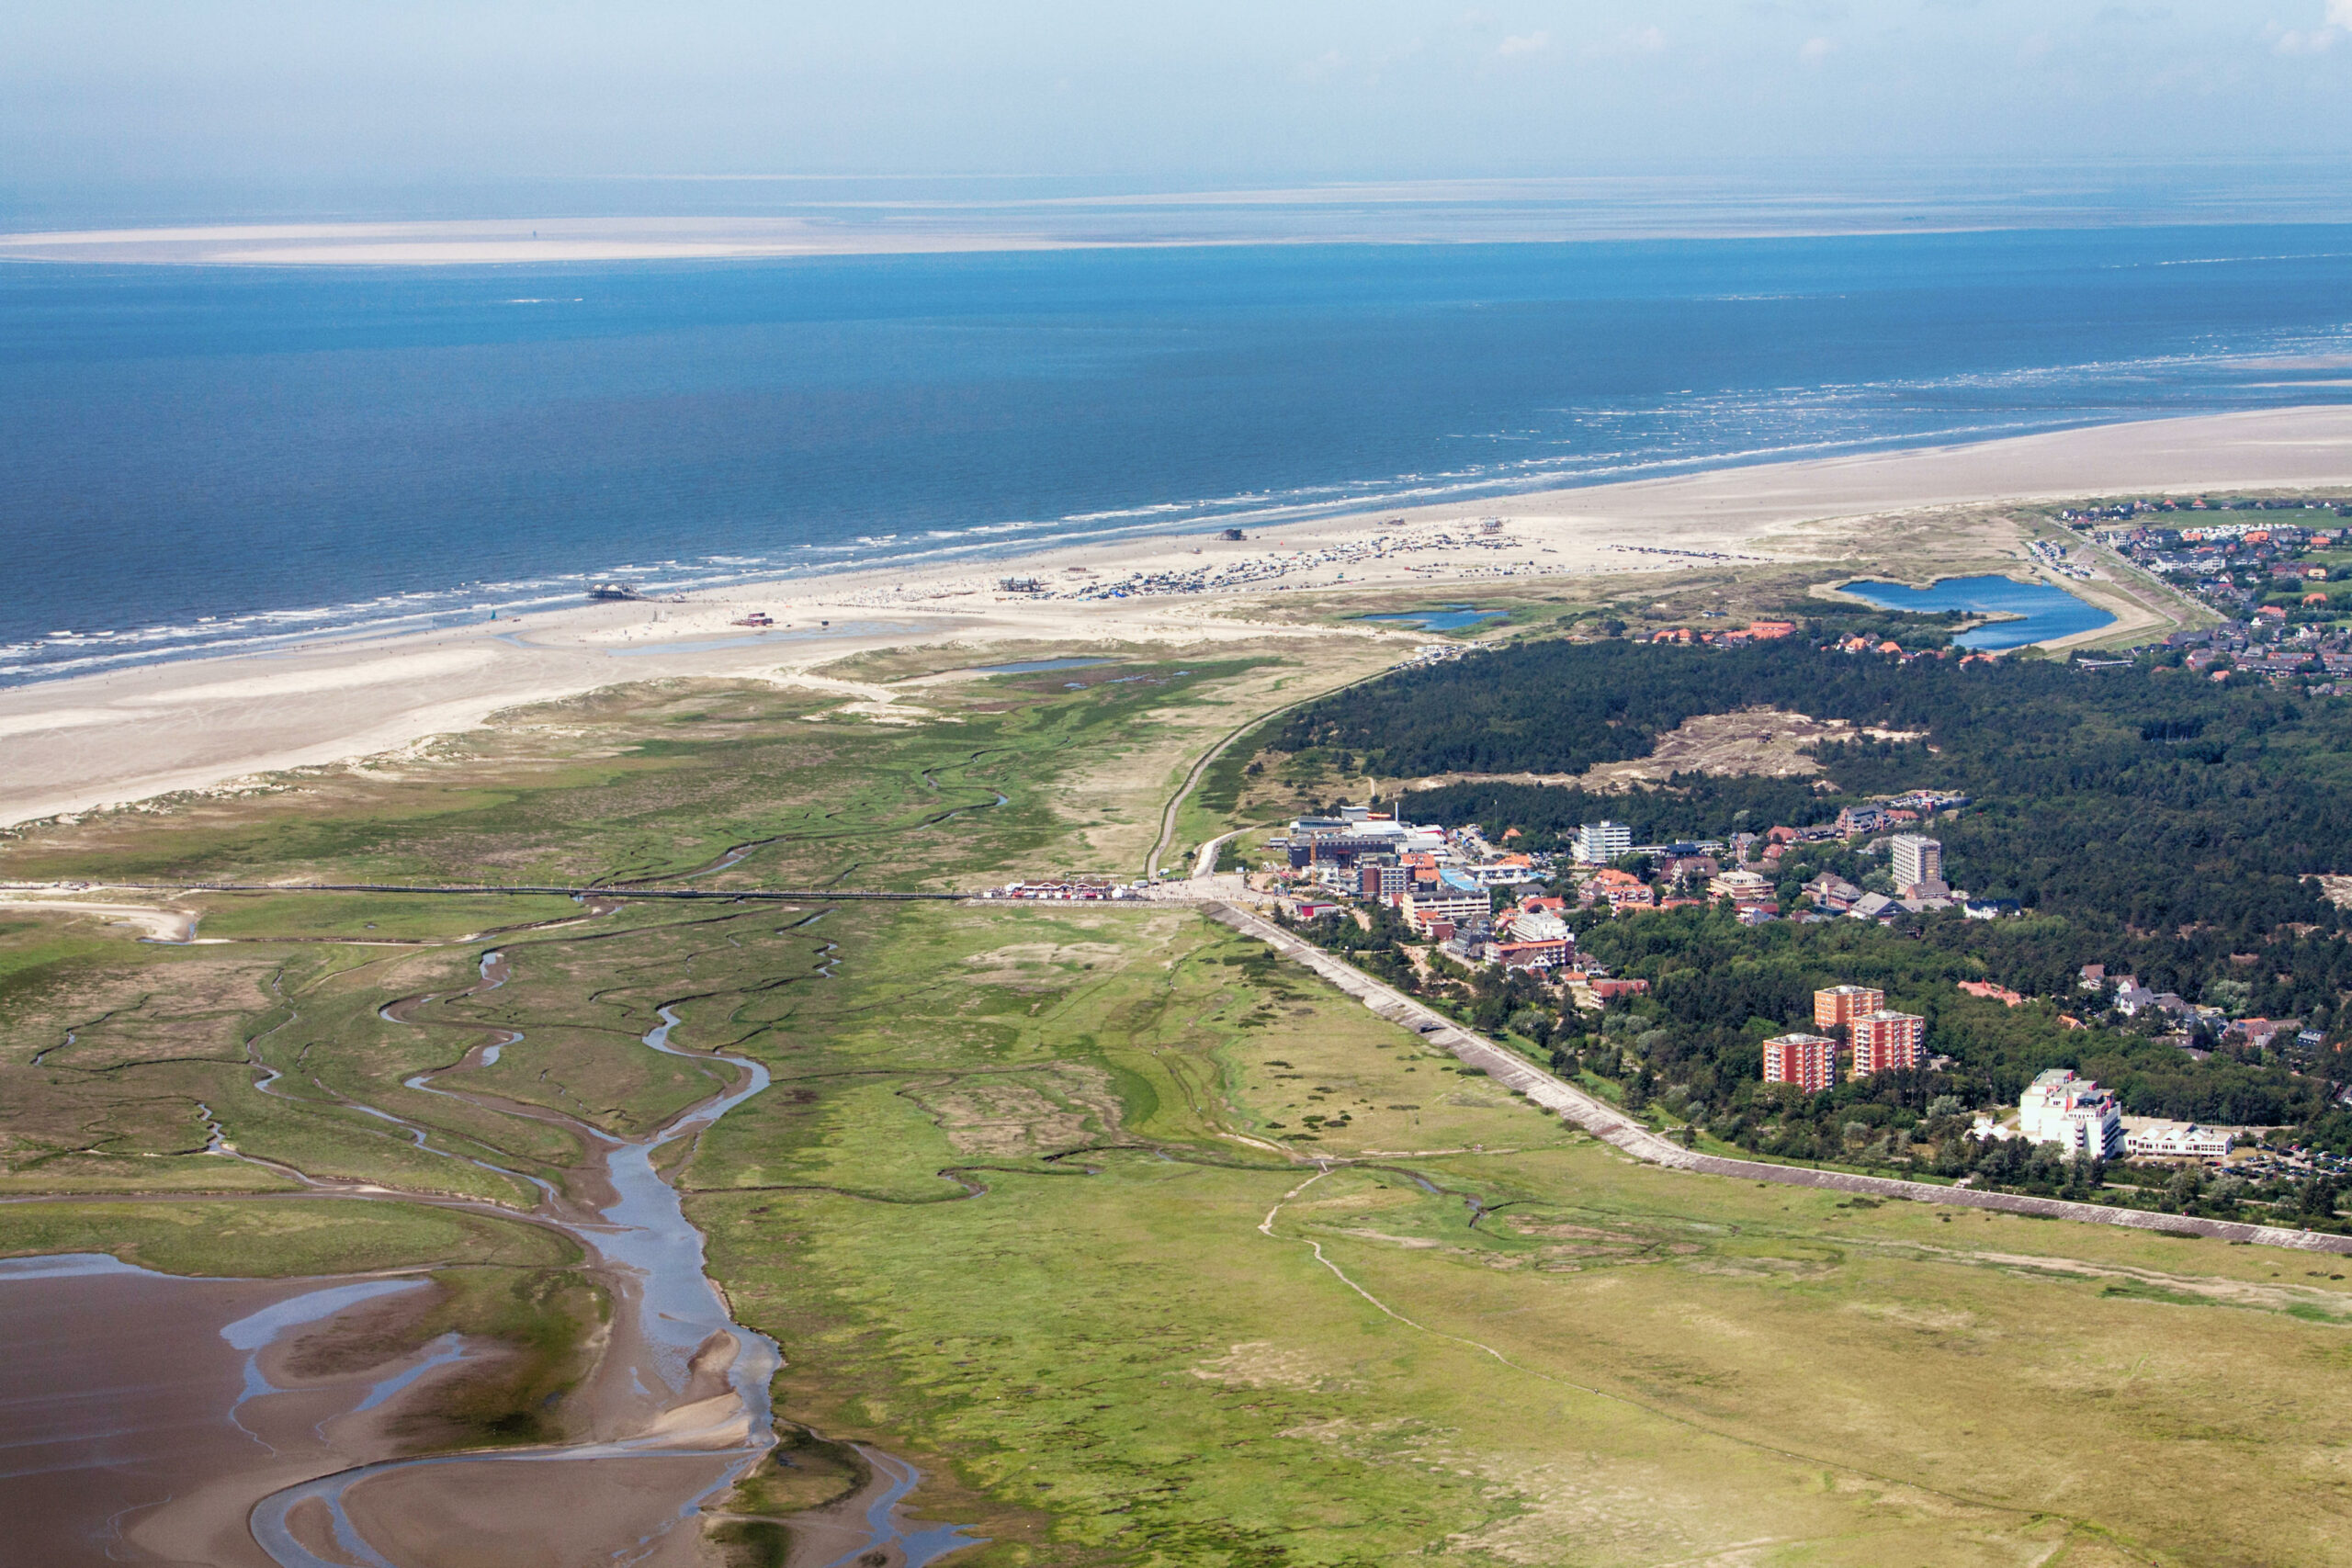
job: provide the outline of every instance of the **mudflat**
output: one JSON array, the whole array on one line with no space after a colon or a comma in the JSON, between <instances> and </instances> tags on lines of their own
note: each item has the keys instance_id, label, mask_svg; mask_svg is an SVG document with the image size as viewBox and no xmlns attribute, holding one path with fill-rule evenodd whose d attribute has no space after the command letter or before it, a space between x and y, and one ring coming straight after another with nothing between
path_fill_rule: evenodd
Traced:
<instances>
[{"instance_id":1,"label":"mudflat","mask_svg":"<svg viewBox=\"0 0 2352 1568\"><path fill-rule=\"evenodd\" d=\"M290 1378L270 1353L318 1304L415 1286L411 1282L184 1279L119 1267L51 1273L35 1258L28 1273L0 1270L0 1411L6 1412L6 1466L0 1470L0 1515L8 1520L10 1560L62 1567L136 1560L191 1561L272 1568L246 1529L245 1512L258 1497L292 1479L338 1467L380 1448L377 1422L328 1430L398 1369L370 1369L323 1382Z\"/></svg>"}]
</instances>

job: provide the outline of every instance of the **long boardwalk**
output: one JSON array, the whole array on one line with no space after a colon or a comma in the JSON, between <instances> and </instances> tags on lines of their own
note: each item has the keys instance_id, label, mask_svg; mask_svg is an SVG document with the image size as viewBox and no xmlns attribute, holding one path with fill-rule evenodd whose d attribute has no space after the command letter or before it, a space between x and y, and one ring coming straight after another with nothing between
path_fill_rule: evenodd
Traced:
<instances>
[{"instance_id":1,"label":"long boardwalk","mask_svg":"<svg viewBox=\"0 0 2352 1568\"><path fill-rule=\"evenodd\" d=\"M1625 1116L1623 1112L1428 1008L1341 960L1228 903L1204 905L1205 913L1308 967L1385 1019L1411 1030L1503 1084L1636 1158L1675 1169L1761 1181L2229 1240L2313 1252L2352 1255L2352 1236L2145 1212L2022 1195L1715 1156L1689 1150Z\"/></svg>"}]
</instances>

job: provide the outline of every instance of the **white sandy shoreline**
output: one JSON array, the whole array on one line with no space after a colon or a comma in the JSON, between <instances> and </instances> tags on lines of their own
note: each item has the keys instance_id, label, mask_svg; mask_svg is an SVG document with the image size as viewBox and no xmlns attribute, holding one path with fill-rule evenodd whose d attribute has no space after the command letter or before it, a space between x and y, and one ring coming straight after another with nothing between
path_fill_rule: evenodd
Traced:
<instances>
[{"instance_id":1,"label":"white sandy shoreline","mask_svg":"<svg viewBox=\"0 0 2352 1568\"><path fill-rule=\"evenodd\" d=\"M1012 644L1196 643L1275 637L1389 638L1402 654L1417 638L1400 633L1277 625L1250 617L1247 606L1300 590L1449 590L1669 570L1711 562L1817 558L1824 546L1802 531L1826 521L1986 502L2067 500L2125 493L2352 485L2352 406L2325 406L2100 426L1985 443L1769 465L1271 527L1240 543L1189 536L1070 546L1012 558L892 567L691 596L688 604L598 604L403 637L319 641L263 655L164 662L0 692L0 825L220 785L249 775L382 753L477 725L495 711L639 680L683 676L767 678L831 689L886 716L891 694L810 676L815 668L865 649L933 644L984 649ZM1189 580L1196 591L1080 598L1146 580ZM1003 578L1039 578L1054 596L1005 594ZM730 624L756 608L779 624L762 637ZM1474 525L1483 515L1505 520L1497 535Z\"/></svg>"}]
</instances>

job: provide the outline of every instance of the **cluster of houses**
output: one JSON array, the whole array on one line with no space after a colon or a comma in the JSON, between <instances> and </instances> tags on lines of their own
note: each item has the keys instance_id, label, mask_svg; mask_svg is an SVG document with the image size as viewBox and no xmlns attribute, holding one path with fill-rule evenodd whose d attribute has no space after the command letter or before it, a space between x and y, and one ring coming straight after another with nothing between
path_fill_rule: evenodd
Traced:
<instances>
[{"instance_id":1,"label":"cluster of houses","mask_svg":"<svg viewBox=\"0 0 2352 1568\"><path fill-rule=\"evenodd\" d=\"M1731 648L1791 637L1799 629L1793 622L1758 619L1744 628L1708 630L1684 626L1661 627L1649 633L1644 640L1654 645ZM1855 635L1817 645L1825 651L1893 656L1906 663L1924 659L1956 659L1962 664L1996 662L1996 652L1949 648L1905 650L1896 640Z\"/></svg>"},{"instance_id":2,"label":"cluster of houses","mask_svg":"<svg viewBox=\"0 0 2352 1568\"><path fill-rule=\"evenodd\" d=\"M1106 875L1056 882L1015 882L984 890L978 896L984 899L1012 899L1036 901L1099 901L1124 900L1143 897L1142 889L1133 884L1125 884Z\"/></svg>"},{"instance_id":3,"label":"cluster of houses","mask_svg":"<svg viewBox=\"0 0 2352 1568\"><path fill-rule=\"evenodd\" d=\"M1786 1033L1764 1042L1762 1076L1765 1082L1790 1085L1810 1093L1832 1089L1841 1078L1860 1079L1886 1071L1916 1070L1925 1065L1925 1017L1887 1009L1883 990L1844 983L1814 993L1814 1031Z\"/></svg>"},{"instance_id":4,"label":"cluster of houses","mask_svg":"<svg viewBox=\"0 0 2352 1568\"><path fill-rule=\"evenodd\" d=\"M1702 644L1719 647L1736 647L1760 641L1773 641L1792 637L1798 630L1796 622L1782 620L1753 620L1744 628L1695 631L1688 627L1665 628L1653 633L1649 639L1652 643L1686 645Z\"/></svg>"},{"instance_id":5,"label":"cluster of houses","mask_svg":"<svg viewBox=\"0 0 2352 1568\"><path fill-rule=\"evenodd\" d=\"M1611 916L1727 902L1745 924L1781 919L1781 897L1772 874L1793 845L1883 834L1969 805L1966 795L1919 791L1845 808L1833 823L1665 844L1636 844L1631 826L1606 819L1577 828L1565 857L1510 850L1514 828L1498 849L1478 826L1417 825L1367 807L1346 806L1335 816L1299 818L1265 844L1288 861L1279 874L1290 886L1296 912L1308 919L1355 900L1394 908L1424 936L1441 944L1457 938L1475 951L1496 922L1497 888L1521 901L1566 877L1576 909L1607 908ZM1906 912L1958 908L1980 919L2014 911L2014 907L1970 899L1943 882L1940 840L1898 830L1886 841L1896 881L1893 896L1872 894L1827 874L1804 886L1811 908L1796 918L1814 921L1842 917L1890 921ZM1650 874L1643 877L1617 863L1637 855L1648 860Z\"/></svg>"},{"instance_id":6,"label":"cluster of houses","mask_svg":"<svg viewBox=\"0 0 2352 1568\"><path fill-rule=\"evenodd\" d=\"M1965 891L1951 888L1943 877L1942 842L1925 835L1897 833L1887 840L1893 893L1871 893L1832 873L1823 873L1803 886L1803 892L1816 912L1884 923L1906 914L1959 908L1969 919L1990 919L2018 912L2013 901L1972 898Z\"/></svg>"},{"instance_id":7,"label":"cluster of houses","mask_svg":"<svg viewBox=\"0 0 2352 1568\"><path fill-rule=\"evenodd\" d=\"M2223 617L2217 627L2170 634L2165 646L2184 652L2183 664L2220 680L2237 671L2321 695L2352 694L2352 639L2340 624L2352 610L2352 589L2331 585L2341 570L2313 556L2352 544L2352 529L2335 524L2336 518L2352 517L2352 499L2307 498L2294 501L2247 502L2219 509L2203 502L2136 502L2061 514L2076 527L2113 522L2123 525L2095 529L2094 536L2152 573L2166 578ZM2153 513L2198 511L2256 512L2271 515L2233 521L2174 519L2142 521ZM2306 514L2293 521L2276 518L2281 511ZM2313 513L2326 516L2329 525L2319 525Z\"/></svg>"},{"instance_id":8,"label":"cluster of houses","mask_svg":"<svg viewBox=\"0 0 2352 1568\"><path fill-rule=\"evenodd\" d=\"M2193 1042L2201 1039L2255 1050L2283 1049L2290 1045L2308 1052L2324 1043L2324 1031L2305 1028L2300 1020L2255 1017L2231 1019L2222 1008L2188 1002L2176 992L2150 990L2132 974L2109 974L2103 964L2084 964L2078 975L2078 987L2128 1019L2152 1012L2162 1015L2181 1032L2177 1041L2195 1055L2207 1054Z\"/></svg>"}]
</instances>

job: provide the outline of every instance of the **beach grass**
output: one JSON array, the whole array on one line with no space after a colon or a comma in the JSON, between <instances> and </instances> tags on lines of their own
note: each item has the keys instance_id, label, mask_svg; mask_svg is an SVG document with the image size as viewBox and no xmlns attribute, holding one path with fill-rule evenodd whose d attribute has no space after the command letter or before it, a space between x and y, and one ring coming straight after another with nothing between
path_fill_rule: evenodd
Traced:
<instances>
[{"instance_id":1,"label":"beach grass","mask_svg":"<svg viewBox=\"0 0 2352 1568\"><path fill-rule=\"evenodd\" d=\"M783 1409L831 1434L882 1442L933 1461L925 1505L1000 1541L977 1560L1659 1562L1750 1551L1758 1562L1970 1563L2032 1560L2064 1545L2072 1561L2331 1561L2333 1406L2352 1385L2352 1295L2292 1255L1683 1176L1636 1164L1434 1060L1419 1042L1295 974L1264 971L1228 933L1189 917L928 909L861 913L836 983L808 994L773 1091L703 1141L684 1181L738 1312L784 1343ZM1308 1141L1292 1135L1317 1085L1354 1123ZM1115 1126L1087 1096L1090 1078L1115 1093Z\"/></svg>"},{"instance_id":2,"label":"beach grass","mask_svg":"<svg viewBox=\"0 0 2352 1568\"><path fill-rule=\"evenodd\" d=\"M102 1253L157 1272L198 1276L278 1278L483 1264L528 1269L568 1268L582 1258L576 1243L548 1228L478 1213L417 1203L295 1197L277 1200L26 1202L0 1204L0 1257L56 1253Z\"/></svg>"},{"instance_id":3,"label":"beach grass","mask_svg":"<svg viewBox=\"0 0 2352 1568\"><path fill-rule=\"evenodd\" d=\"M2336 1412L2352 1388L2352 1294L2300 1255L1679 1175L1628 1161L1197 913L1159 905L556 902L510 931L519 901L266 897L231 908L241 941L178 949L46 915L0 921L0 1180L16 1193L293 1188L270 1168L203 1152L208 1112L241 1151L311 1172L523 1206L581 1157L575 1132L408 1087L415 1075L638 1135L733 1078L733 1068L643 1046L665 1006L681 1051L755 1055L774 1084L668 1156L735 1314L784 1346L780 1416L915 1458L927 1472L916 1506L989 1538L975 1563L1645 1563L2326 1562L2339 1557ZM702 886L942 886L1140 863L1196 748L1352 665L1262 658L1125 663L1094 686L1018 677L922 688L932 719L891 725L803 692L700 682L606 694L484 736L398 780L351 774L291 792L47 829L11 844L6 865L154 865L334 879L696 874ZM569 1244L517 1221L415 1203L160 1195L152 1201L0 1203L0 1251L107 1250L168 1269L283 1274L384 1268L481 1269L464 1299L549 1355L419 1442L514 1440L514 1414L574 1375L552 1347L589 1323L583 1297L513 1297L530 1269L566 1269ZM777 1546L760 1520L841 1488L838 1464L820 1476L760 1476L733 1501L743 1554ZM1316 787L1234 771L1238 810L1261 815ZM1224 830L1216 798L1188 806L1182 831ZM495 948L509 977L484 989L481 957ZM1702 584L1656 615L1713 601Z\"/></svg>"},{"instance_id":4,"label":"beach grass","mask_svg":"<svg viewBox=\"0 0 2352 1568\"><path fill-rule=\"evenodd\" d=\"M249 941L326 941L353 942L451 942L580 918L582 908L569 898L516 897L495 899L385 894L204 893L185 900L199 910L199 932L207 938Z\"/></svg>"}]
</instances>

